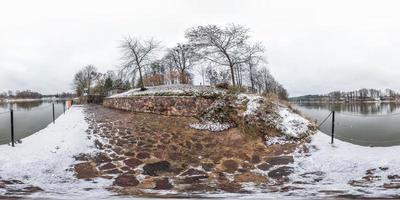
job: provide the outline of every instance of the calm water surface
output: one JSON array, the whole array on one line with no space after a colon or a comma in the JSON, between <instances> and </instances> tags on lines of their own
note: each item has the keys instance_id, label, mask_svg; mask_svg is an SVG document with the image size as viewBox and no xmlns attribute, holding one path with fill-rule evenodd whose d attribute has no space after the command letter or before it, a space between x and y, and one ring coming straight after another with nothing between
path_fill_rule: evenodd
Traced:
<instances>
[{"instance_id":1,"label":"calm water surface","mask_svg":"<svg viewBox=\"0 0 400 200\"><path fill-rule=\"evenodd\" d=\"M32 101L30 102L25 102L5 103L0 102L0 144L5 144L10 143L10 115L9 111L12 107L14 110L14 124L15 136L16 140L21 139L30 135L44 128L49 124L52 123L52 101ZM55 115L56 117L60 116L63 112L63 101L55 101Z\"/></svg>"},{"instance_id":2,"label":"calm water surface","mask_svg":"<svg viewBox=\"0 0 400 200\"><path fill-rule=\"evenodd\" d=\"M319 123L322 122L331 111L331 110L335 110L335 138L352 143L365 146L391 146L400 145L400 103L344 103L340 104L318 103L309 103L307 104L297 104L297 108L306 115L314 119ZM331 117L320 127L321 132L331 135Z\"/></svg>"}]
</instances>

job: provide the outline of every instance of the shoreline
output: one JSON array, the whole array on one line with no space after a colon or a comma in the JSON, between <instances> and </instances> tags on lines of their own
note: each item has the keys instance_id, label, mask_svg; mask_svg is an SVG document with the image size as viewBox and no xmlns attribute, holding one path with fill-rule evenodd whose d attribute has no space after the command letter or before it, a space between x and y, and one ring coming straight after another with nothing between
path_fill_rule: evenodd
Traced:
<instances>
[{"instance_id":1,"label":"shoreline","mask_svg":"<svg viewBox=\"0 0 400 200\"><path fill-rule=\"evenodd\" d=\"M0 103L14 103L25 102L29 102L46 101L54 101L65 100L69 100L72 98L41 98L39 99L0 99Z\"/></svg>"},{"instance_id":2,"label":"shoreline","mask_svg":"<svg viewBox=\"0 0 400 200\"><path fill-rule=\"evenodd\" d=\"M151 197L160 198L219 198L223 197L234 198L280 198L284 197L303 198L313 194L312 198L339 198L343 195L376 198L393 197L400 186L397 182L400 172L397 168L400 159L393 157L400 147L364 147L337 140L334 145L329 144L329 137L321 132L311 135L306 141L289 144L284 141L270 146L255 144L255 148L240 139L233 129L229 132L214 134L204 131L182 129L188 121L196 120L188 117L171 117L154 114L136 113L108 109L97 106L80 107L76 106L57 120L56 124L51 124L44 129L26 138L14 148L0 144L3 153L0 157L0 169L2 173L0 184L5 183L5 187L0 189L0 197L11 198L7 190L13 190L15 183L20 184L16 196L24 198L92 198L139 199ZM186 169L177 163L189 161L185 159L192 160ZM156 167L157 171L148 171L148 164ZM45 146L41 142L50 135L52 139L47 141ZM205 159L216 165L202 164ZM357 189L362 186L368 192L364 193ZM161 164L160 160L168 161L171 165ZM228 142L223 134L230 135ZM187 151L187 154L175 154ZM237 162L238 166L233 165L233 161ZM172 120L176 125L171 126ZM209 178L215 181L208 182ZM156 174L145 174L149 172Z\"/></svg>"},{"instance_id":3,"label":"shoreline","mask_svg":"<svg viewBox=\"0 0 400 200\"><path fill-rule=\"evenodd\" d=\"M295 104L379 104L392 103L396 103L400 104L400 101L396 101L398 100L394 101L288 101Z\"/></svg>"}]
</instances>

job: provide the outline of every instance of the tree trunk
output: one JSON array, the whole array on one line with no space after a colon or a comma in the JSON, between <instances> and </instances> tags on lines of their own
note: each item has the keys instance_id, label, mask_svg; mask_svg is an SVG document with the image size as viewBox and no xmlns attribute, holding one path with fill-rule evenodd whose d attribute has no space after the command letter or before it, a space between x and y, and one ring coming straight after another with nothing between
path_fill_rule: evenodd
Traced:
<instances>
[{"instance_id":1,"label":"tree trunk","mask_svg":"<svg viewBox=\"0 0 400 200\"><path fill-rule=\"evenodd\" d=\"M253 75L252 71L253 73L252 68L252 64L250 64L249 67L250 71L249 69L250 73L250 75L251 87L253 91L255 90L254 85Z\"/></svg>"},{"instance_id":2,"label":"tree trunk","mask_svg":"<svg viewBox=\"0 0 400 200\"><path fill-rule=\"evenodd\" d=\"M232 81L232 85L235 86L236 85L235 82L235 78L234 65L232 64L230 64L231 76Z\"/></svg>"},{"instance_id":3,"label":"tree trunk","mask_svg":"<svg viewBox=\"0 0 400 200\"><path fill-rule=\"evenodd\" d=\"M186 76L183 70L182 72L181 70L180 75L180 84L187 84L188 82L186 78Z\"/></svg>"},{"instance_id":4,"label":"tree trunk","mask_svg":"<svg viewBox=\"0 0 400 200\"><path fill-rule=\"evenodd\" d=\"M143 77L142 76L141 67L138 67L139 71L140 81L140 87L142 91L146 89L144 86Z\"/></svg>"}]
</instances>

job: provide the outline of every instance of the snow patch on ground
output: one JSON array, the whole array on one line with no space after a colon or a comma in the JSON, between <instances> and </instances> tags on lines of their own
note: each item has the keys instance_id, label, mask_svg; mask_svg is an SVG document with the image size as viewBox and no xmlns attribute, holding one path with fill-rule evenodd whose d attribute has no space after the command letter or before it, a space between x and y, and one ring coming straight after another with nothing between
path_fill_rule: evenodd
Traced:
<instances>
[{"instance_id":1,"label":"snow patch on ground","mask_svg":"<svg viewBox=\"0 0 400 200\"><path fill-rule=\"evenodd\" d=\"M135 96L147 96L151 95L168 96L212 96L225 93L224 92L224 91L211 86L199 86L182 84L179 84L175 85L165 85L150 87L146 87L146 90L142 91L141 92L140 88L133 89L123 93L113 95L108 98L121 98Z\"/></svg>"},{"instance_id":2,"label":"snow patch on ground","mask_svg":"<svg viewBox=\"0 0 400 200\"><path fill-rule=\"evenodd\" d=\"M280 136L276 137L267 137L266 140L266 144L267 146L279 144L281 145L286 144L293 143L293 141L289 139L285 136Z\"/></svg>"},{"instance_id":3,"label":"snow patch on ground","mask_svg":"<svg viewBox=\"0 0 400 200\"><path fill-rule=\"evenodd\" d=\"M207 121L203 121L203 122L191 124L189 126L192 128L199 130L208 130L214 132L218 132L223 131L228 129L233 126L229 123L222 123Z\"/></svg>"},{"instance_id":4,"label":"snow patch on ground","mask_svg":"<svg viewBox=\"0 0 400 200\"><path fill-rule=\"evenodd\" d=\"M295 173L290 178L295 181L309 181L310 176L304 176L304 173L317 172L316 175L321 176L322 180L315 184L302 184L301 187L306 187L303 191L305 196L325 190L335 190L344 192L346 194L357 195L361 195L365 197L390 197L390 195L399 195L399 189L386 189L382 187L384 183L389 183L392 181L387 179L389 175L400 175L400 158L398 155L400 151L400 146L386 147L366 147L344 142L336 139L333 145L330 142L330 137L321 131L314 135L310 144L308 144L311 150L309 154L300 153L295 156L295 163L292 164L295 168ZM373 176L378 176L371 181L365 181L362 177L366 176L366 171L373 169ZM356 187L349 184L353 180L359 181L367 184ZM318 194L323 196L323 193Z\"/></svg>"},{"instance_id":5,"label":"snow patch on ground","mask_svg":"<svg viewBox=\"0 0 400 200\"><path fill-rule=\"evenodd\" d=\"M238 103L242 103L247 100L248 101L247 103L246 110L243 114L243 116L251 115L255 115L257 110L260 108L261 104L261 101L264 99L260 96L255 94L246 94L242 93L238 95Z\"/></svg>"},{"instance_id":6,"label":"snow patch on ground","mask_svg":"<svg viewBox=\"0 0 400 200\"><path fill-rule=\"evenodd\" d=\"M74 106L63 115L58 118L55 124L51 124L44 129L22 140L22 144L17 144L14 148L7 145L0 145L0 171L1 179L5 180L10 179L16 179L28 184L42 188L45 191L32 194L32 197L73 199L86 197L93 198L99 196L103 197L110 194L102 188L110 184L109 180L99 179L92 181L79 180L74 177L73 170L67 170L76 162L73 156L82 153L94 153L95 149L92 141L87 138L86 130L88 126L84 118L83 108ZM5 192L0 189L0 195Z\"/></svg>"},{"instance_id":7,"label":"snow patch on ground","mask_svg":"<svg viewBox=\"0 0 400 200\"><path fill-rule=\"evenodd\" d=\"M287 136L295 138L299 138L301 137L308 132L310 123L308 120L301 116L289 110L288 108L279 106L279 110L278 113L281 119L277 126L278 129Z\"/></svg>"}]
</instances>

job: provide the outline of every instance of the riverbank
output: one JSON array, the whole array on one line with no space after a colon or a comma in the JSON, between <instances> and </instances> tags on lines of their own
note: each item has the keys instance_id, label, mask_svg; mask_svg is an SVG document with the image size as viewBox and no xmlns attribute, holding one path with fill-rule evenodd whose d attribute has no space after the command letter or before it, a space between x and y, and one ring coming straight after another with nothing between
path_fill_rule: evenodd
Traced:
<instances>
[{"instance_id":1,"label":"riverbank","mask_svg":"<svg viewBox=\"0 0 400 200\"><path fill-rule=\"evenodd\" d=\"M400 160L395 156L400 147L363 147L336 140L334 145L329 144L330 140L329 136L319 132L303 142L295 142L286 140L266 141L267 145L262 141L247 141L239 136L236 128L216 133L191 129L186 125L197 120L189 117L164 116L145 113L133 113L109 109L99 106L93 106L87 108L86 113L88 117L90 134L99 135L101 139L96 142L96 147L107 154L100 159L94 159L87 157L86 162L98 168L91 168L95 172L85 171L95 176L108 176L113 182L109 190L119 194L131 196L156 197L196 197L265 198L337 198L360 198L364 197L387 198L398 198L397 191L400 186L400 171L396 166L400 165Z\"/></svg>"},{"instance_id":2,"label":"riverbank","mask_svg":"<svg viewBox=\"0 0 400 200\"><path fill-rule=\"evenodd\" d=\"M135 197L151 197L213 196L251 193L247 185L254 185L258 188L267 187L268 176L272 175L277 182L286 181L285 165L293 162L293 157L285 155L294 151L297 145L294 143L278 144L266 147L263 140L247 140L239 135L237 129L216 133L188 128L189 124L197 120L190 117L178 117L120 111L97 106L80 107L74 106L64 115L57 119L56 123L26 138L14 148L7 145L0 146L1 155L0 160L0 198L26 197L33 198L70 199L93 198L123 198L127 196L113 196L116 195L127 195ZM276 165L277 169L271 170Z\"/></svg>"},{"instance_id":3,"label":"riverbank","mask_svg":"<svg viewBox=\"0 0 400 200\"><path fill-rule=\"evenodd\" d=\"M0 159L0 198L22 197L45 198L79 199L83 197L94 198L108 194L104 187L108 185L107 180L96 180L97 183L79 180L74 177L74 172L71 167L76 161L73 156L83 153L92 154L96 152L92 140L88 138L85 131L88 127L83 114L83 108L74 106L56 120L56 124L50 124L44 129L30 136L23 139L21 144L17 144L14 148L8 145L1 145L0 150L1 154Z\"/></svg>"},{"instance_id":4,"label":"riverbank","mask_svg":"<svg viewBox=\"0 0 400 200\"><path fill-rule=\"evenodd\" d=\"M313 196L318 198L327 197L362 198L400 198L399 190L400 188L400 160L398 153L400 150L400 146L386 147L365 147L341 141L336 139L333 145L329 143L331 138L320 131L312 137L311 142L305 144L301 151L297 151L293 164L291 165L294 169L294 173L290 175L291 182L288 185L288 187L296 188L296 196L305 197Z\"/></svg>"},{"instance_id":5,"label":"riverbank","mask_svg":"<svg viewBox=\"0 0 400 200\"><path fill-rule=\"evenodd\" d=\"M240 136L235 128L217 133L188 128L188 124L196 121L196 118L157 115L146 113L134 113L110 109L100 106L74 107L53 124L31 136L26 138L14 148L7 145L0 146L0 198L8 198L91 199L157 197L201 197L262 198L267 199L282 198L347 198L399 198L398 193L400 186L400 159L396 156L400 147L364 147L335 140L335 145L329 144L330 138L319 131L309 139L301 142L246 140Z\"/></svg>"},{"instance_id":6,"label":"riverbank","mask_svg":"<svg viewBox=\"0 0 400 200\"><path fill-rule=\"evenodd\" d=\"M29 102L46 101L60 101L65 100L63 101L70 100L72 99L70 98L38 98L34 99L0 99L0 103L12 103Z\"/></svg>"}]
</instances>

